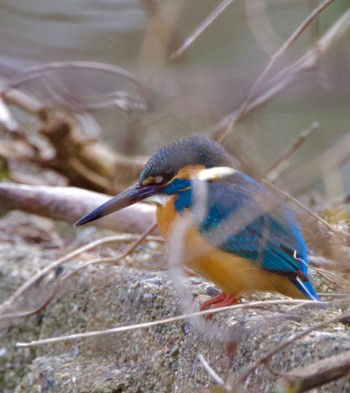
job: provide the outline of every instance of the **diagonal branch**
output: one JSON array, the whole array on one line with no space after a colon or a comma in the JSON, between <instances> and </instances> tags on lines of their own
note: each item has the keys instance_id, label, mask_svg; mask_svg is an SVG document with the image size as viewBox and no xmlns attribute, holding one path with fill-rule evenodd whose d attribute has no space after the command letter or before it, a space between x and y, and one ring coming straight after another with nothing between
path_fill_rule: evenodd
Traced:
<instances>
[{"instance_id":1,"label":"diagonal branch","mask_svg":"<svg viewBox=\"0 0 350 393\"><path fill-rule=\"evenodd\" d=\"M289 145L271 165L266 171L263 177L270 182L274 182L278 178L280 177L283 171L287 167L283 164L286 164L288 160L292 155L306 140L308 138L313 134L313 132L319 129L320 125L318 122L314 121L307 129L303 131L295 141Z\"/></svg>"},{"instance_id":2,"label":"diagonal branch","mask_svg":"<svg viewBox=\"0 0 350 393\"><path fill-rule=\"evenodd\" d=\"M324 10L336 0L326 0L313 10L291 35L276 52L272 55L270 60L265 68L258 78L255 82L249 93L247 98L243 104L241 111L244 112L245 108L248 104L251 99L257 92L261 86L263 81L273 67L282 56L287 51L306 29L320 14Z\"/></svg>"},{"instance_id":3,"label":"diagonal branch","mask_svg":"<svg viewBox=\"0 0 350 393\"><path fill-rule=\"evenodd\" d=\"M189 35L180 48L175 51L171 56L171 60L174 60L181 56L194 42L218 17L222 14L231 3L236 0L224 0L216 7L208 17L204 19L196 29Z\"/></svg>"},{"instance_id":4,"label":"diagonal branch","mask_svg":"<svg viewBox=\"0 0 350 393\"><path fill-rule=\"evenodd\" d=\"M302 368L283 374L284 377L287 381L286 386L286 390L295 393L301 393L320 386L343 377L350 373L350 351L349 351L320 360Z\"/></svg>"},{"instance_id":5,"label":"diagonal branch","mask_svg":"<svg viewBox=\"0 0 350 393\"><path fill-rule=\"evenodd\" d=\"M299 339L306 336L310 333L318 329L323 328L331 324L335 323L340 322L345 319L350 317L350 311L337 316L331 319L315 324L308 328L292 336L288 339L282 342L255 362L243 372L237 381L234 387L238 388L238 386L242 385L248 377L251 374L260 366L268 362L272 357L274 355Z\"/></svg>"},{"instance_id":6,"label":"diagonal branch","mask_svg":"<svg viewBox=\"0 0 350 393\"><path fill-rule=\"evenodd\" d=\"M87 251L106 243L119 241L124 238L121 234L116 236L111 236L101 240L97 240L77 249L57 260L38 272L28 280L11 295L10 298L3 303L0 308L0 318L9 318L10 314L6 314L6 311L11 308L16 301L29 289L39 281L46 275L60 266L69 260ZM156 228L156 224L153 224L148 227L144 233L138 236L134 242L118 257L105 258L103 259L99 258L93 261L94 262L89 265L103 262L106 263L111 263L118 262L133 252L138 245ZM35 311L29 311L24 315L21 312L16 314L17 316L25 316L35 313ZM52 297L51 296L45 304L51 301ZM53 296L58 292L55 289ZM16 315L11 313L11 318ZM83 267L89 264L87 262ZM42 310L40 306L38 310Z\"/></svg>"},{"instance_id":7,"label":"diagonal branch","mask_svg":"<svg viewBox=\"0 0 350 393\"><path fill-rule=\"evenodd\" d=\"M314 69L322 57L332 48L335 43L349 31L350 27L350 9L339 18L317 42L313 47L308 50L305 54L293 63L284 68L265 84L264 89L261 93L253 95L247 103L243 103L238 109L223 118L218 124L214 126L212 133L219 141L223 143L232 131L236 123L244 119L249 114L255 111L265 105L279 94L294 84L300 81Z\"/></svg>"}]
</instances>

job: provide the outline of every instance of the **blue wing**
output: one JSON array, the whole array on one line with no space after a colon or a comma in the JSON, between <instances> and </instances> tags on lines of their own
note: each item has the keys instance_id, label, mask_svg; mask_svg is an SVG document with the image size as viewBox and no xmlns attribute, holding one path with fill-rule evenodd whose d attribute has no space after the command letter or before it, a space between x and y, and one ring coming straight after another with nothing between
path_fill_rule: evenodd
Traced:
<instances>
[{"instance_id":1,"label":"blue wing","mask_svg":"<svg viewBox=\"0 0 350 393\"><path fill-rule=\"evenodd\" d=\"M201 225L200 229L203 235L207 237L208 241L227 252L231 252L260 264L263 269L279 274L288 276L293 283L309 298L318 298L311 284L308 280L308 270L307 249L297 224L290 210L285 206L278 206L271 209L271 204L268 204L270 209L266 208L266 202L271 202L272 195L257 182L253 179L238 172L232 178L232 182L214 182L208 184L208 215Z\"/></svg>"}]
</instances>

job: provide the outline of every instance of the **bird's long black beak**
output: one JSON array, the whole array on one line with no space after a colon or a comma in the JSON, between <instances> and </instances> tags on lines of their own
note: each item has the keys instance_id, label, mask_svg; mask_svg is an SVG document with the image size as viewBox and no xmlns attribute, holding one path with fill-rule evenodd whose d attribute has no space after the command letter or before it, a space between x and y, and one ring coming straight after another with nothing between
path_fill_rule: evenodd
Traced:
<instances>
[{"instance_id":1,"label":"bird's long black beak","mask_svg":"<svg viewBox=\"0 0 350 393\"><path fill-rule=\"evenodd\" d=\"M75 226L79 226L93 221L129 206L133 205L135 203L143 200L160 192L164 187L159 185L148 185L144 186L137 183L132 186L111 199L87 214L78 220L75 224Z\"/></svg>"}]
</instances>

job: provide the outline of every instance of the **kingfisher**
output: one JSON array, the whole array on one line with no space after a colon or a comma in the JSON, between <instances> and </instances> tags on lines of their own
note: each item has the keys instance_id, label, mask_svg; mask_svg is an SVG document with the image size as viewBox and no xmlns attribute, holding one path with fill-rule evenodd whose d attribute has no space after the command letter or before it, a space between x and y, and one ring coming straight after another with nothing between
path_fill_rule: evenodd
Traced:
<instances>
[{"instance_id":1,"label":"kingfisher","mask_svg":"<svg viewBox=\"0 0 350 393\"><path fill-rule=\"evenodd\" d=\"M318 297L309 279L307 248L298 225L290 208L284 203L276 200L275 196L260 183L251 177L234 168L234 160L222 146L202 134L195 134L176 141L157 150L148 160L141 172L138 182L80 219L75 225L82 225L141 201L156 204L157 223L161 234L170 246L180 227L178 223L182 220L187 220L180 238L183 263L189 268L213 283L223 292L202 304L200 309L215 308L238 303L241 296L255 292L278 292L289 297L319 301Z\"/></svg>"}]
</instances>

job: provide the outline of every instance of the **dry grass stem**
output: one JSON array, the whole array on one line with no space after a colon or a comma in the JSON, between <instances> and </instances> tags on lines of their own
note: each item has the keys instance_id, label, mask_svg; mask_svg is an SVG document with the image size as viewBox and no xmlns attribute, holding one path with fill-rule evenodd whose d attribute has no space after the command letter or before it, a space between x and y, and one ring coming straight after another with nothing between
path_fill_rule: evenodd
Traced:
<instances>
[{"instance_id":1,"label":"dry grass stem","mask_svg":"<svg viewBox=\"0 0 350 393\"><path fill-rule=\"evenodd\" d=\"M303 131L296 140L289 145L271 165L267 170L264 176L269 182L273 182L277 180L281 175L286 167L286 165L284 165L296 150L300 148L305 141L313 134L313 132L319 129L320 125L319 123L315 121L310 126L310 127Z\"/></svg>"},{"instance_id":2,"label":"dry grass stem","mask_svg":"<svg viewBox=\"0 0 350 393\"><path fill-rule=\"evenodd\" d=\"M286 386L287 391L295 393L302 393L323 385L346 376L350 374L350 350L333 356L328 357L325 359L319 360L305 367L282 374L287 381Z\"/></svg>"},{"instance_id":3,"label":"dry grass stem","mask_svg":"<svg viewBox=\"0 0 350 393\"><path fill-rule=\"evenodd\" d=\"M334 273L327 270L312 267L317 273L333 284L342 289L346 291L350 291L350 282L346 280L342 277Z\"/></svg>"},{"instance_id":4,"label":"dry grass stem","mask_svg":"<svg viewBox=\"0 0 350 393\"><path fill-rule=\"evenodd\" d=\"M223 386L225 390L229 392L231 390L230 386L225 384L225 382L213 369L201 353L198 353L197 357L204 368L214 381L219 385Z\"/></svg>"},{"instance_id":5,"label":"dry grass stem","mask_svg":"<svg viewBox=\"0 0 350 393\"><path fill-rule=\"evenodd\" d=\"M215 135L219 135L216 139L223 143L232 131L235 124L262 106L266 104L287 88L301 79L308 72L315 69L316 65L320 60L334 45L338 40L346 34L350 27L350 9L339 18L317 42L313 47L309 49L306 53L293 63L287 66L280 71L265 84L264 91L251 97L248 102L230 114L224 117L214 128L212 132Z\"/></svg>"},{"instance_id":6,"label":"dry grass stem","mask_svg":"<svg viewBox=\"0 0 350 393\"><path fill-rule=\"evenodd\" d=\"M21 287L17 289L13 295L1 305L0 318L9 309L10 309L15 302L28 290L46 275L71 259L80 255L85 252L105 244L136 239L118 258L99 258L87 264L100 263L110 263L117 260L121 260L134 251L135 248L156 228L156 224L154 224L146 230L142 235L121 235L111 236L103 239L99 239L75 250L61 258L55 261L37 273L24 283ZM152 237L153 240L159 240L159 237Z\"/></svg>"},{"instance_id":7,"label":"dry grass stem","mask_svg":"<svg viewBox=\"0 0 350 393\"><path fill-rule=\"evenodd\" d=\"M247 368L247 370L241 374L233 388L237 388L244 383L248 376L254 372L260 366L264 364L270 360L275 354L285 348L299 339L306 336L310 333L318 329L323 328L331 324L339 322L345 319L350 317L350 312L347 312L335 317L319 323L315 324L308 328L296 334L292 335L289 339L285 340L273 349L267 353Z\"/></svg>"},{"instance_id":8,"label":"dry grass stem","mask_svg":"<svg viewBox=\"0 0 350 393\"><path fill-rule=\"evenodd\" d=\"M261 86L263 81L267 74L268 74L275 64L300 36L305 30L320 14L323 11L336 0L326 0L322 3L311 12L277 51L272 55L270 60L267 65L263 71L256 80L248 95L248 96L240 110L243 114L248 104L251 100L253 96L257 94L258 91Z\"/></svg>"},{"instance_id":9,"label":"dry grass stem","mask_svg":"<svg viewBox=\"0 0 350 393\"><path fill-rule=\"evenodd\" d=\"M0 123L2 123L6 128L9 132L16 132L18 129L18 124L12 114L5 102L3 98L0 95Z\"/></svg>"},{"instance_id":10,"label":"dry grass stem","mask_svg":"<svg viewBox=\"0 0 350 393\"><path fill-rule=\"evenodd\" d=\"M284 196L285 198L290 200L304 210L313 217L320 222L328 229L332 232L335 233L339 233L345 236L350 236L350 234L342 230L337 230L339 229L335 228L325 220L321 217L319 216L301 202L288 193L282 190L278 187L271 183L267 180L263 178L262 182L275 191L276 191Z\"/></svg>"},{"instance_id":11,"label":"dry grass stem","mask_svg":"<svg viewBox=\"0 0 350 393\"><path fill-rule=\"evenodd\" d=\"M301 304L307 306L311 306L318 307L329 304L334 304L334 302L317 302L310 300L284 299L286 300L282 300L260 301L234 305L220 308L207 310L193 313L185 314L161 320L126 326L122 326L110 329L75 334L32 341L27 343L17 343L17 347L26 347L50 344L65 341L69 341L78 339L114 334L134 330L147 328L159 325L166 324L207 315L208 314L214 314L236 309L242 309L259 308L272 305L293 304Z\"/></svg>"},{"instance_id":12,"label":"dry grass stem","mask_svg":"<svg viewBox=\"0 0 350 393\"><path fill-rule=\"evenodd\" d=\"M300 193L306 189L320 177L338 170L349 161L350 153L350 132L347 132L338 142L302 166L289 171L284 177L284 182L290 185L289 189L292 194ZM349 29L350 27L350 9L348 13L349 21Z\"/></svg>"},{"instance_id":13,"label":"dry grass stem","mask_svg":"<svg viewBox=\"0 0 350 393\"><path fill-rule=\"evenodd\" d=\"M255 40L264 51L270 55L275 52L277 47L280 46L283 41L280 37L275 31L272 21L270 20L269 9L269 3L265 0L260 1L245 1L245 11L250 31L253 36Z\"/></svg>"},{"instance_id":14,"label":"dry grass stem","mask_svg":"<svg viewBox=\"0 0 350 393\"><path fill-rule=\"evenodd\" d=\"M44 109L44 104L39 100L28 94L17 89L9 89L3 96L3 100L9 105L14 105L18 107L24 111L32 115L37 115L40 111Z\"/></svg>"},{"instance_id":15,"label":"dry grass stem","mask_svg":"<svg viewBox=\"0 0 350 393\"><path fill-rule=\"evenodd\" d=\"M26 310L14 312L12 313L0 314L0 321L11 319L9 320L15 319L29 317L37 314L44 310L46 307L53 299L57 294L59 290L59 286L55 286L57 287L54 290L50 295L44 302L34 309L30 310Z\"/></svg>"},{"instance_id":16,"label":"dry grass stem","mask_svg":"<svg viewBox=\"0 0 350 393\"><path fill-rule=\"evenodd\" d=\"M139 111L143 112L148 110L148 104L144 93L143 88L139 82L133 75L123 68L108 64L96 62L82 61L67 61L63 62L55 62L42 64L31 67L17 76L7 81L2 84L0 94L5 97L13 89L20 89L23 84L40 79L44 82L46 88L55 102L66 107L70 110L75 109L82 111L90 111L112 106L116 106L120 109L127 112L134 112ZM63 71L78 72L81 70L89 70L103 72L110 75L112 79L114 77L122 78L130 83L130 87L133 91L132 99L125 98L126 94L120 94L120 91L113 91L100 96L79 98L73 95L66 86L59 81L52 77L58 72Z\"/></svg>"},{"instance_id":17,"label":"dry grass stem","mask_svg":"<svg viewBox=\"0 0 350 393\"><path fill-rule=\"evenodd\" d=\"M172 53L170 60L174 60L181 56L209 26L224 12L229 5L236 0L225 0L220 3L208 17L203 20L200 24L186 39L179 49Z\"/></svg>"}]
</instances>

